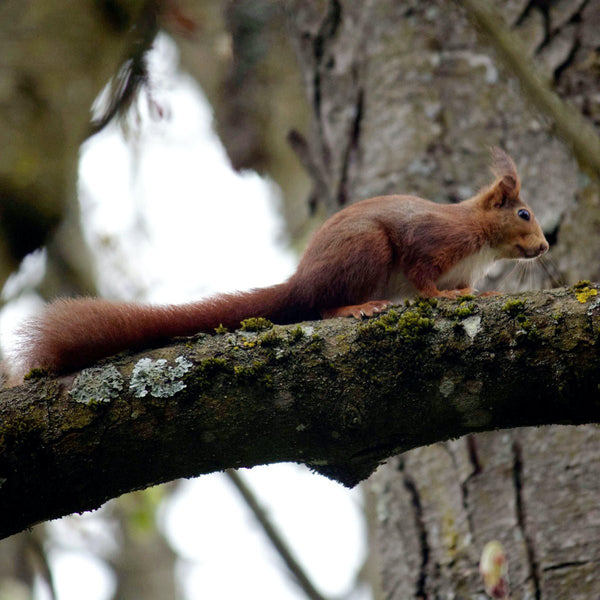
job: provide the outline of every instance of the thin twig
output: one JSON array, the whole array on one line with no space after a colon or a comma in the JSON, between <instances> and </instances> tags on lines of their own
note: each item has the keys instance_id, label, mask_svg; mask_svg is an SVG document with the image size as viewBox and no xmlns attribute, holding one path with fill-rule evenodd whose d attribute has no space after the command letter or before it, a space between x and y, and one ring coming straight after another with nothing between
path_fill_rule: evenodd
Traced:
<instances>
[{"instance_id":1,"label":"thin twig","mask_svg":"<svg viewBox=\"0 0 600 600\"><path fill-rule=\"evenodd\" d=\"M57 600L57 595L52 571L49 564L47 554L39 538L44 536L43 531L39 527L26 533L26 548L30 551L35 562L38 568L38 573L47 586L47 591L52 600Z\"/></svg>"},{"instance_id":2,"label":"thin twig","mask_svg":"<svg viewBox=\"0 0 600 600\"><path fill-rule=\"evenodd\" d=\"M106 127L117 115L124 115L136 98L140 88L148 85L148 76L146 56L152 46L159 27L158 19L160 11L160 3L156 0L147 0L146 4L141 11L139 20L135 27L139 34L118 72L113 77L110 86L107 105L104 109L102 115L96 119L92 120L89 135L94 135Z\"/></svg>"}]
</instances>

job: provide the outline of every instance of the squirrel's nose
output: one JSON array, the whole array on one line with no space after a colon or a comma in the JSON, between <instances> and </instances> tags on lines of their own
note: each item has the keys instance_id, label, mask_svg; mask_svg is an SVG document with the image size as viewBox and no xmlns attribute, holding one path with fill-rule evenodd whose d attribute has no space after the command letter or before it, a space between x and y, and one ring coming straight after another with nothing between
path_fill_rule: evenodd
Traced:
<instances>
[{"instance_id":1,"label":"squirrel's nose","mask_svg":"<svg viewBox=\"0 0 600 600\"><path fill-rule=\"evenodd\" d=\"M549 246L548 242L545 241L540 244L538 250L538 255L541 255L547 252L549 248Z\"/></svg>"}]
</instances>

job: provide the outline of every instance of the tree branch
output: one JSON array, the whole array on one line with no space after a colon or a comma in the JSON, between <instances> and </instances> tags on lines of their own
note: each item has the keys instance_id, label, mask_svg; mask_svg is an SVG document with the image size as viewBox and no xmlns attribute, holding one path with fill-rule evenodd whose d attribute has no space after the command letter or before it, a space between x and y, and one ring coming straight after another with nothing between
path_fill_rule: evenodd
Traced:
<instances>
[{"instance_id":1,"label":"tree branch","mask_svg":"<svg viewBox=\"0 0 600 600\"><path fill-rule=\"evenodd\" d=\"M600 297L595 286L582 284L573 288L511 296L434 302L420 301L362 322L340 319L184 339L167 347L118 357L78 374L56 378L42 377L0 392L0 536L7 536L40 521L98 507L109 498L156 483L236 467L296 460L350 487L371 474L381 461L402 451L476 431L542 424L600 422Z\"/></svg>"}]
</instances>

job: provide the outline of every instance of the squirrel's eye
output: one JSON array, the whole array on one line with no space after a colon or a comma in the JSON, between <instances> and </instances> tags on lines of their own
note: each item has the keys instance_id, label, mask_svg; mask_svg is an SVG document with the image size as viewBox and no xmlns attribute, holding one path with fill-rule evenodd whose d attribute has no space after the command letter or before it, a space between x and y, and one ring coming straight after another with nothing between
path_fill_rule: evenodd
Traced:
<instances>
[{"instance_id":1,"label":"squirrel's eye","mask_svg":"<svg viewBox=\"0 0 600 600\"><path fill-rule=\"evenodd\" d=\"M530 219L530 213L528 210L524 209L519 209L517 215L524 220L529 221Z\"/></svg>"}]
</instances>

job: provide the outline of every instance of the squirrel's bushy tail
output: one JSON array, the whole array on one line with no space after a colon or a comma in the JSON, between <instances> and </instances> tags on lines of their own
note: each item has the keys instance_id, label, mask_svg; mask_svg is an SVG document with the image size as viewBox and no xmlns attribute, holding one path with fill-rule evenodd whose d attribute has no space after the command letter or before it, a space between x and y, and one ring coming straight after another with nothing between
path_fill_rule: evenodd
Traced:
<instances>
[{"instance_id":1,"label":"squirrel's bushy tail","mask_svg":"<svg viewBox=\"0 0 600 600\"><path fill-rule=\"evenodd\" d=\"M43 368L55 373L79 369L100 359L130 348L150 346L176 336L188 336L200 332L213 332L220 324L230 329L237 328L242 320L251 317L263 317L282 324L319 316L293 301L290 284L286 282L275 286L237 293L219 295L202 301L180 305L156 306L89 298L60 299L48 305L40 315L26 322L20 329L18 343L10 361L12 374L22 376L34 368Z\"/></svg>"}]
</instances>

